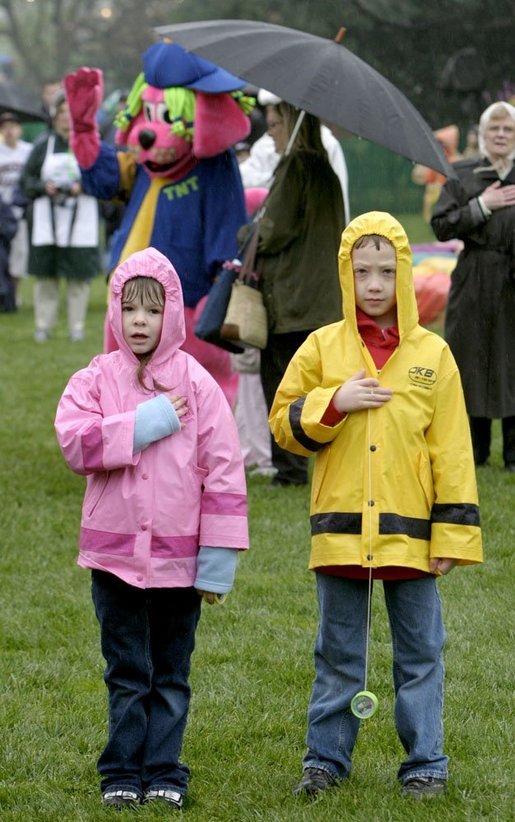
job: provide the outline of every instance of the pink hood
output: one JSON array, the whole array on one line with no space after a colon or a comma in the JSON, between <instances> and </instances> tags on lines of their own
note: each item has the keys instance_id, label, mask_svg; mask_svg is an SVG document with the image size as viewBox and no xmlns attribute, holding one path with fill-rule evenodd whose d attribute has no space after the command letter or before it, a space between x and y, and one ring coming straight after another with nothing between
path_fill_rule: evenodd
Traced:
<instances>
[{"instance_id":1,"label":"pink hood","mask_svg":"<svg viewBox=\"0 0 515 822\"><path fill-rule=\"evenodd\" d=\"M178 275L170 261L160 252L151 247L133 254L117 267L110 286L111 294L108 315L110 325L120 350L137 365L137 358L123 338L122 325L121 296L125 282L139 276L149 277L158 280L165 290L165 306L161 339L157 348L152 357L153 364L158 365L167 360L183 344L185 337L184 306L181 284Z\"/></svg>"}]
</instances>

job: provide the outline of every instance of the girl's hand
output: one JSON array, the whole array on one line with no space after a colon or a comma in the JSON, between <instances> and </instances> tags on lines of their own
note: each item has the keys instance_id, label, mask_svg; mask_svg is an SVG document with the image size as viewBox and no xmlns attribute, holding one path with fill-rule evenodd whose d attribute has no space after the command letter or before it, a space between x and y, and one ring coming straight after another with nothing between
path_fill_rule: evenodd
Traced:
<instances>
[{"instance_id":1,"label":"girl's hand","mask_svg":"<svg viewBox=\"0 0 515 822\"><path fill-rule=\"evenodd\" d=\"M208 604L212 605L216 603L219 604L223 604L227 598L227 594L219 594L212 592L208 592L197 588L197 592Z\"/></svg>"},{"instance_id":2,"label":"girl's hand","mask_svg":"<svg viewBox=\"0 0 515 822\"><path fill-rule=\"evenodd\" d=\"M454 568L456 564L456 560L450 559L438 558L434 558L430 560L430 568L431 572L441 575L446 575Z\"/></svg>"},{"instance_id":3,"label":"girl's hand","mask_svg":"<svg viewBox=\"0 0 515 822\"><path fill-rule=\"evenodd\" d=\"M333 398L333 402L335 406L340 413L344 413L371 408L379 408L392 398L393 392L391 389L381 387L377 379L370 377L365 377L365 370L363 369L346 381L336 392Z\"/></svg>"},{"instance_id":4,"label":"girl's hand","mask_svg":"<svg viewBox=\"0 0 515 822\"><path fill-rule=\"evenodd\" d=\"M168 398L172 405L179 419L183 416L188 412L187 402L185 396L172 396ZM181 423L181 428L184 428L184 424Z\"/></svg>"}]
</instances>

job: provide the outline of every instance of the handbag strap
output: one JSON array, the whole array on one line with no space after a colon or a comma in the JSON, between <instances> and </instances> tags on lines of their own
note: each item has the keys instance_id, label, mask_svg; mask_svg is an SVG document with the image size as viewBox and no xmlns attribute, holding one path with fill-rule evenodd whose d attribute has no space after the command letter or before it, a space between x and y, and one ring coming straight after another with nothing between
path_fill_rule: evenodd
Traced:
<instances>
[{"instance_id":1,"label":"handbag strap","mask_svg":"<svg viewBox=\"0 0 515 822\"><path fill-rule=\"evenodd\" d=\"M258 279L255 270L255 261L259 236L259 221L257 221L254 228L251 238L246 248L239 275L239 279L245 281L249 279Z\"/></svg>"}]
</instances>

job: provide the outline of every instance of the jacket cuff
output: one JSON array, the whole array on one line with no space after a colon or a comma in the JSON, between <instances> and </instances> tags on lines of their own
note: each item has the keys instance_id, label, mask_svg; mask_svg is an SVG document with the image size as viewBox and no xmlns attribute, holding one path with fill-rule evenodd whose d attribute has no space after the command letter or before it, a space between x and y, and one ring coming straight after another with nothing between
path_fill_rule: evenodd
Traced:
<instances>
[{"instance_id":1,"label":"jacket cuff","mask_svg":"<svg viewBox=\"0 0 515 822\"><path fill-rule=\"evenodd\" d=\"M135 418L133 453L141 451L153 442L180 431L181 427L180 421L171 402L165 395L161 394L137 406Z\"/></svg>"},{"instance_id":2,"label":"jacket cuff","mask_svg":"<svg viewBox=\"0 0 515 822\"><path fill-rule=\"evenodd\" d=\"M233 586L238 554L238 550L225 548L209 547L200 547L197 559L197 575L195 580L194 587L204 591L216 593L229 593Z\"/></svg>"},{"instance_id":3,"label":"jacket cuff","mask_svg":"<svg viewBox=\"0 0 515 822\"><path fill-rule=\"evenodd\" d=\"M334 399L331 399L330 403L323 415L321 421L322 424L329 427L333 427L343 420L347 416L347 412L339 412L334 403Z\"/></svg>"},{"instance_id":4,"label":"jacket cuff","mask_svg":"<svg viewBox=\"0 0 515 822\"><path fill-rule=\"evenodd\" d=\"M474 225L479 225L484 223L487 221L487 217L484 213L479 198L473 198L469 203L472 218Z\"/></svg>"},{"instance_id":5,"label":"jacket cuff","mask_svg":"<svg viewBox=\"0 0 515 822\"><path fill-rule=\"evenodd\" d=\"M480 208L485 220L492 216L492 212L484 202L483 197L480 195L477 199Z\"/></svg>"}]
</instances>

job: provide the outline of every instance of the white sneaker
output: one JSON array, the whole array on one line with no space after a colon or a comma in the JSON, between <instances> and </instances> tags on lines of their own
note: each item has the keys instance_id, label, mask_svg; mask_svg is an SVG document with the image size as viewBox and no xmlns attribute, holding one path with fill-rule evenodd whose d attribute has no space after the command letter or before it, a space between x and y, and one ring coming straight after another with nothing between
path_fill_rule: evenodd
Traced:
<instances>
[{"instance_id":1,"label":"white sneaker","mask_svg":"<svg viewBox=\"0 0 515 822\"><path fill-rule=\"evenodd\" d=\"M159 788L157 789L151 789L147 790L144 796L144 803L157 802L165 803L177 809L181 809L183 805L184 797L180 792L171 788Z\"/></svg>"},{"instance_id":2,"label":"white sneaker","mask_svg":"<svg viewBox=\"0 0 515 822\"><path fill-rule=\"evenodd\" d=\"M273 477L277 473L277 469L272 466L266 467L254 466L249 472L249 477L259 476L268 477Z\"/></svg>"},{"instance_id":3,"label":"white sneaker","mask_svg":"<svg viewBox=\"0 0 515 822\"><path fill-rule=\"evenodd\" d=\"M41 329L39 329L35 331L34 336L34 340L39 343L42 343L48 341L49 335L48 331Z\"/></svg>"}]
</instances>

